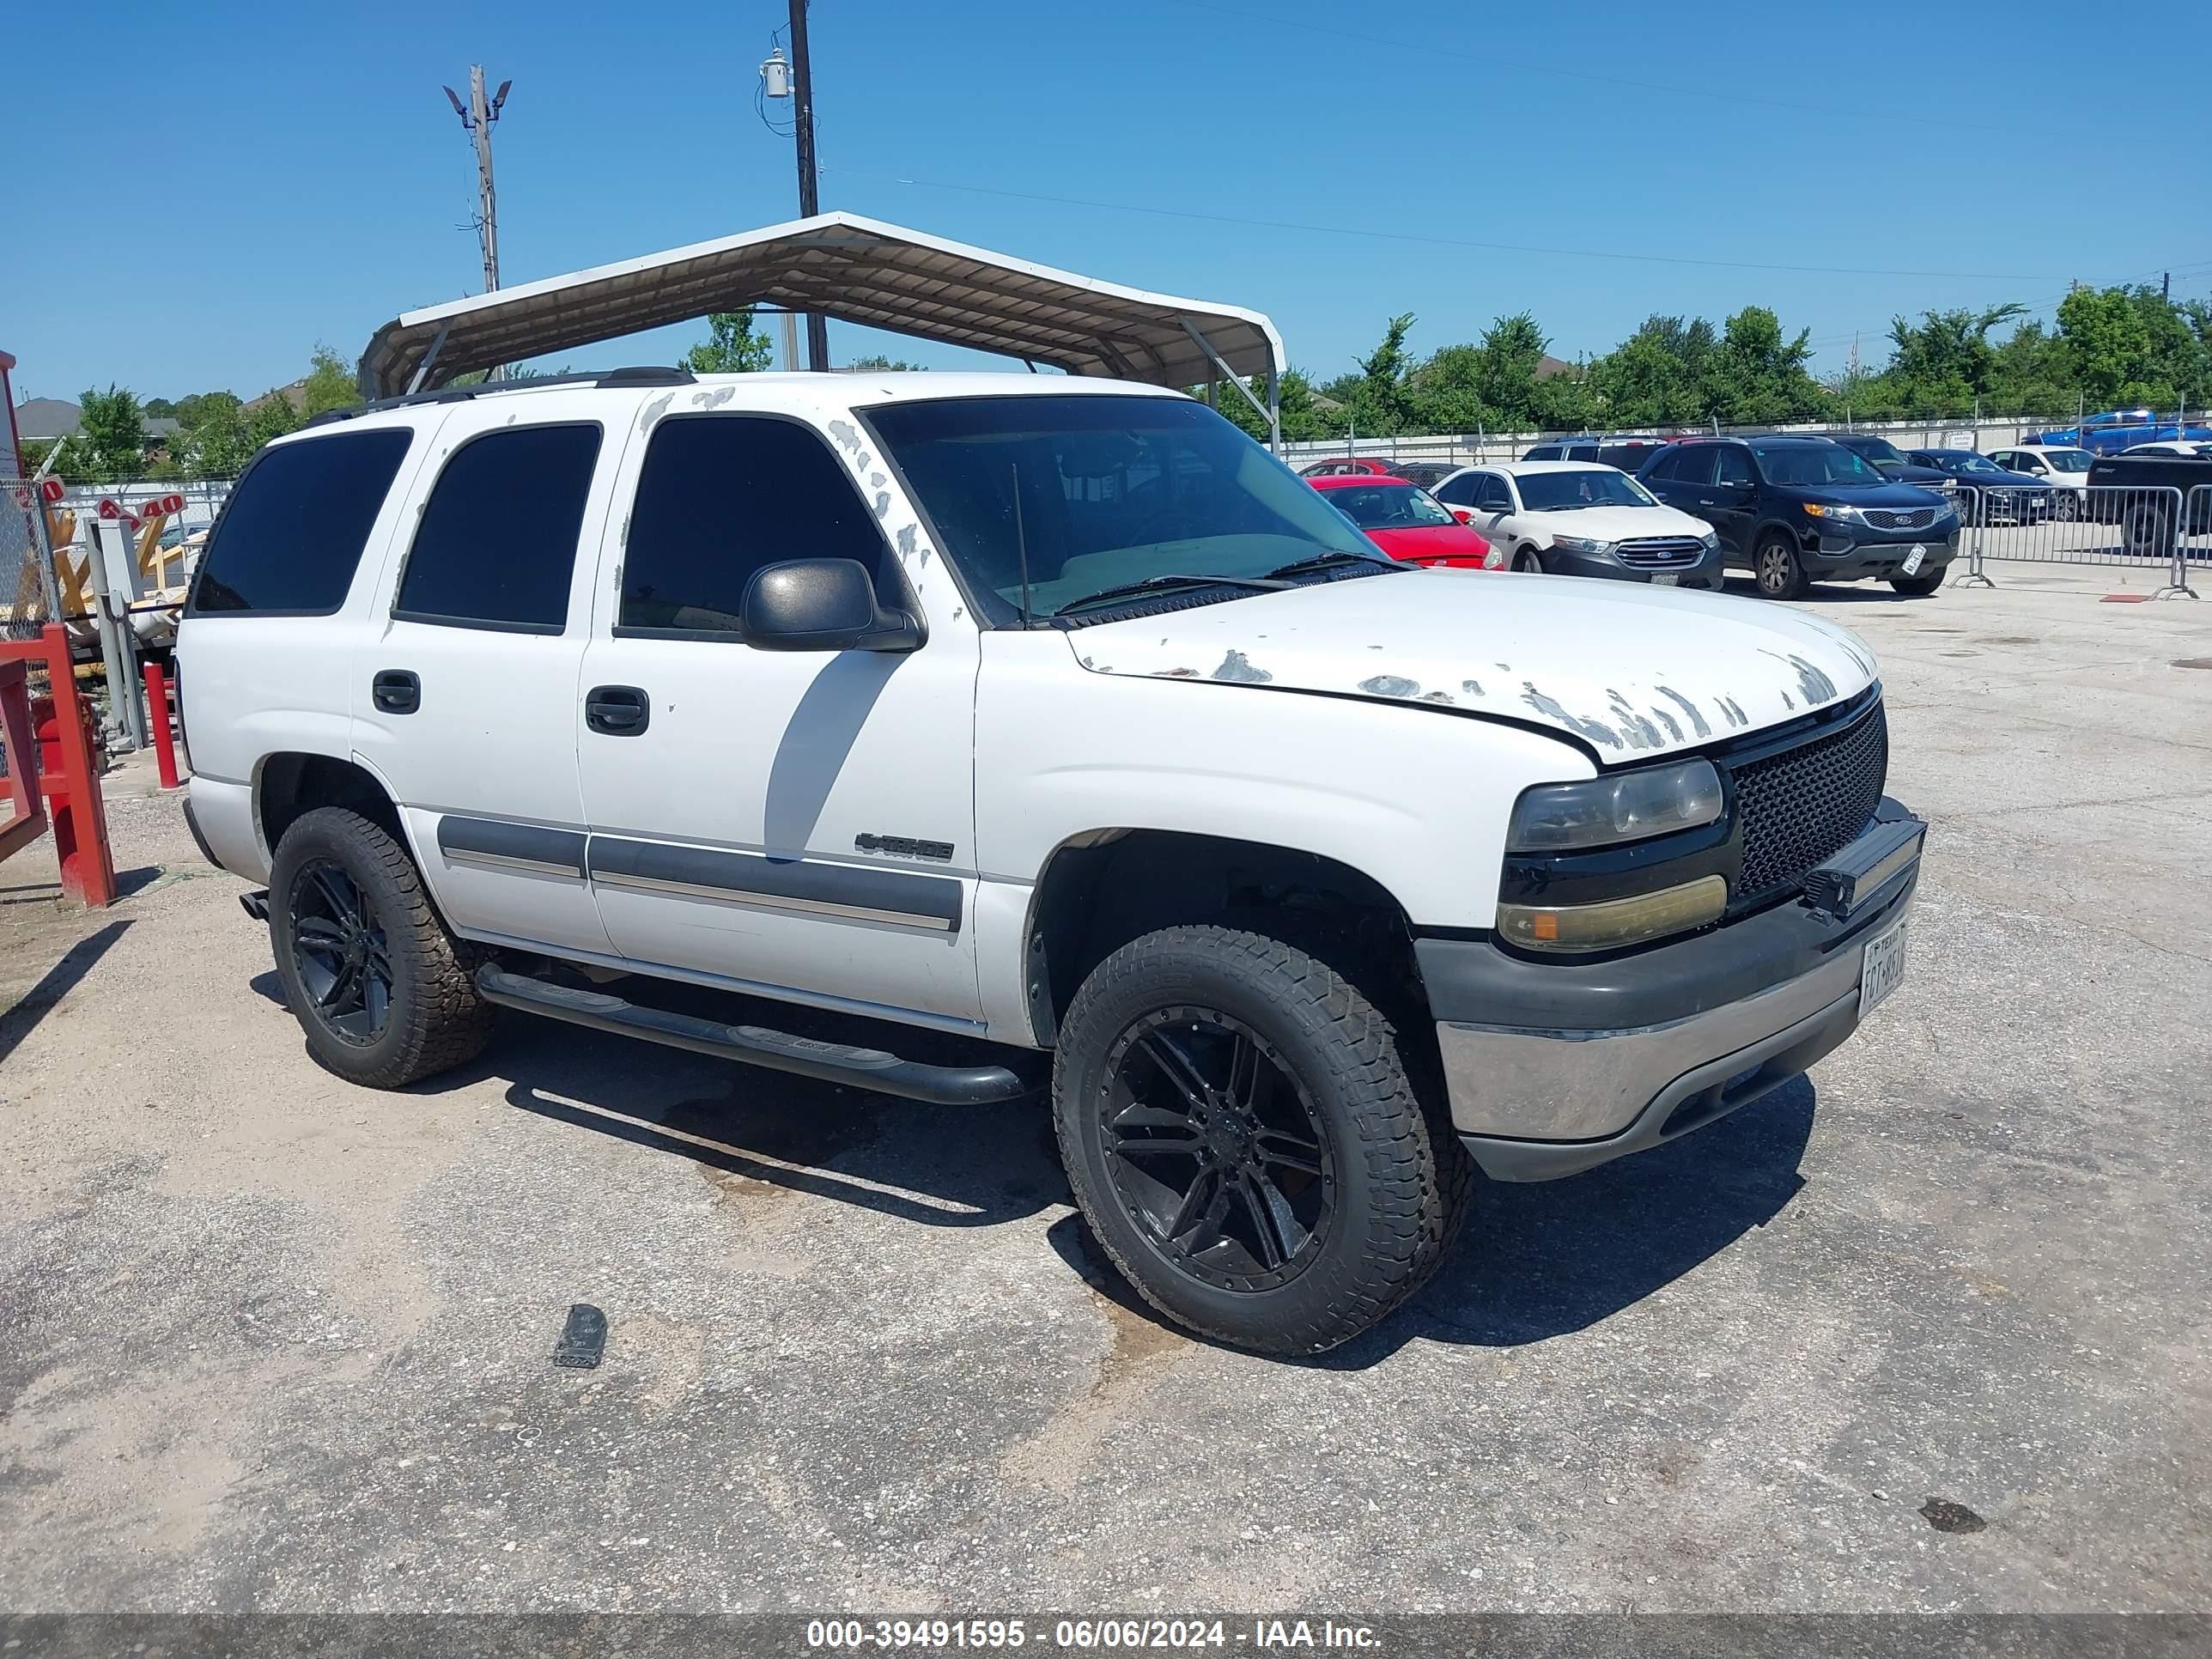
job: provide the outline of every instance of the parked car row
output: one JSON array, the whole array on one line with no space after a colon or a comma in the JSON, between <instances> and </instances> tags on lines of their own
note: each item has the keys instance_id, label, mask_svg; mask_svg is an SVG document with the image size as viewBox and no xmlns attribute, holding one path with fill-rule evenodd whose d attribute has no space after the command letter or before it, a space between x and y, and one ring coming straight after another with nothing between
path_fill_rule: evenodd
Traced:
<instances>
[{"instance_id":1,"label":"parked car row","mask_svg":"<svg viewBox=\"0 0 2212 1659\"><path fill-rule=\"evenodd\" d=\"M1519 462L1461 466L1424 491L1376 461L1331 460L1309 465L1305 474L1387 553L1409 562L1593 577L1718 591L1730 567L1751 571L1762 595L1794 599L1814 580L1884 580L1906 595L1933 593L1958 549L1959 516L1946 495L1890 477L1875 460L1823 435L1656 440L1635 475L1596 458L1607 446L1566 442L1540 446ZM1483 551L1446 541L1451 520L1480 540ZM1950 476L1922 452L1913 457L1922 474L1942 481ZM1549 452L1589 447L1592 459L1571 459Z\"/></svg>"}]
</instances>

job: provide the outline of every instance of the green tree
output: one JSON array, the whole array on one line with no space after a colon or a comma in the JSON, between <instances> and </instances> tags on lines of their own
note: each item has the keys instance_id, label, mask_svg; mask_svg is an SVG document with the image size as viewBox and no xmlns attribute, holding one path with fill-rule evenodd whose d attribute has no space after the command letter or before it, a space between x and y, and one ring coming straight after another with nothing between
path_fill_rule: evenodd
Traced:
<instances>
[{"instance_id":1,"label":"green tree","mask_svg":"<svg viewBox=\"0 0 2212 1659\"><path fill-rule=\"evenodd\" d=\"M1278 410L1285 441L1300 441L1323 438L1342 429L1340 422L1332 428L1318 407L1310 378L1294 367L1283 371L1278 384ZM1269 436L1267 422L1225 382L1217 398L1220 414L1245 432L1265 443ZM1260 376L1243 382L1263 407L1266 402L1265 382ZM1205 398L1206 387L1188 388L1194 397Z\"/></svg>"},{"instance_id":2,"label":"green tree","mask_svg":"<svg viewBox=\"0 0 2212 1659\"><path fill-rule=\"evenodd\" d=\"M848 366L852 370L884 373L910 372L924 372L925 366L877 354L856 359Z\"/></svg>"},{"instance_id":3,"label":"green tree","mask_svg":"<svg viewBox=\"0 0 2212 1659\"><path fill-rule=\"evenodd\" d=\"M333 410L355 407L363 402L353 368L335 351L325 345L317 345L311 356L311 369L302 386L300 408L303 417L309 418Z\"/></svg>"},{"instance_id":4,"label":"green tree","mask_svg":"<svg viewBox=\"0 0 2212 1659\"><path fill-rule=\"evenodd\" d=\"M222 391L201 394L184 401L193 405L191 421L180 426L180 464L190 477L234 477L256 447L241 400L233 392Z\"/></svg>"},{"instance_id":5,"label":"green tree","mask_svg":"<svg viewBox=\"0 0 2212 1659\"><path fill-rule=\"evenodd\" d=\"M1766 307L1747 307L1726 320L1717 349L1709 356L1703 377L1706 410L1724 422L1734 424L1771 424L1826 414L1826 394L1808 370L1809 331L1800 331L1794 339L1784 340L1778 317Z\"/></svg>"},{"instance_id":6,"label":"green tree","mask_svg":"<svg viewBox=\"0 0 2212 1659\"><path fill-rule=\"evenodd\" d=\"M1408 380L1414 363L1404 343L1415 319L1410 313L1391 318L1376 349L1358 362L1358 373L1331 383L1326 391L1341 408L1333 424L1333 433L1350 428L1359 436L1383 436L1419 429L1417 396Z\"/></svg>"},{"instance_id":7,"label":"green tree","mask_svg":"<svg viewBox=\"0 0 2212 1659\"><path fill-rule=\"evenodd\" d=\"M276 438L298 429L303 423L302 417L284 391L272 387L252 409L246 425L249 453Z\"/></svg>"},{"instance_id":8,"label":"green tree","mask_svg":"<svg viewBox=\"0 0 2212 1659\"><path fill-rule=\"evenodd\" d=\"M177 405L170 400L161 398L155 398L145 400L142 412L148 418L175 418L177 415Z\"/></svg>"},{"instance_id":9,"label":"green tree","mask_svg":"<svg viewBox=\"0 0 2212 1659\"><path fill-rule=\"evenodd\" d=\"M137 477L143 467L145 442L143 418L138 401L131 392L111 384L105 393L87 389L80 398L81 415L78 430L71 438L69 458L76 469L97 480Z\"/></svg>"},{"instance_id":10,"label":"green tree","mask_svg":"<svg viewBox=\"0 0 2212 1659\"><path fill-rule=\"evenodd\" d=\"M690 348L679 366L696 374L715 374L758 372L769 368L773 360L773 346L766 333L755 331L753 307L745 307L734 312L709 314L710 339Z\"/></svg>"}]
</instances>

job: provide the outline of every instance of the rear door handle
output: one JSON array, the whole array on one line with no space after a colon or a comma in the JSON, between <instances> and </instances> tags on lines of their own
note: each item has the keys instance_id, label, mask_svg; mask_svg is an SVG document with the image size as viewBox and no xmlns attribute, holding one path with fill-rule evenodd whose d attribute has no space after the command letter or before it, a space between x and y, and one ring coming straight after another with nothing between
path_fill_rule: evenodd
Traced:
<instances>
[{"instance_id":1,"label":"rear door handle","mask_svg":"<svg viewBox=\"0 0 2212 1659\"><path fill-rule=\"evenodd\" d=\"M605 735L628 737L642 733L649 725L650 702L646 691L633 686L606 685L592 688L586 695L585 707L586 726L592 730Z\"/></svg>"},{"instance_id":2,"label":"rear door handle","mask_svg":"<svg viewBox=\"0 0 2212 1659\"><path fill-rule=\"evenodd\" d=\"M386 670L375 672L372 684L373 702L376 709L387 714L405 714L416 712L420 708L421 690L419 678L412 671Z\"/></svg>"}]
</instances>

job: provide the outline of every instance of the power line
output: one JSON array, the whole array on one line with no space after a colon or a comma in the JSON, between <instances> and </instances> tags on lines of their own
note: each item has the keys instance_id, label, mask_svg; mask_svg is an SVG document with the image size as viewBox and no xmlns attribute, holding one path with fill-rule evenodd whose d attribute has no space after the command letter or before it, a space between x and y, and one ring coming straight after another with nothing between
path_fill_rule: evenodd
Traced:
<instances>
[{"instance_id":1,"label":"power line","mask_svg":"<svg viewBox=\"0 0 2212 1659\"><path fill-rule=\"evenodd\" d=\"M1079 198L893 175L875 174L844 167L824 167L821 170L872 181L1075 207L1221 224L1232 227L1365 238L1462 249L1672 265L1808 274L1893 276L1960 280L2037 282L2049 279L2042 275L1814 265L1718 259L1596 249L1566 248L1457 239L1408 232L1306 222L1265 220L1086 198Z\"/></svg>"},{"instance_id":2,"label":"power line","mask_svg":"<svg viewBox=\"0 0 2212 1659\"><path fill-rule=\"evenodd\" d=\"M1814 105L1631 79L1440 46L1432 40L1413 41L1389 39L1365 30L1352 30L1254 13L1206 0L1176 0L1184 6L1260 24L1357 41L1368 47L1391 47L1421 56L1453 58L1480 64L1486 67L1661 94L1671 98L1690 98L1753 106L1802 114L1860 118L1979 132L1998 132L2018 136L2018 126L1957 121L1889 110Z\"/></svg>"}]
</instances>

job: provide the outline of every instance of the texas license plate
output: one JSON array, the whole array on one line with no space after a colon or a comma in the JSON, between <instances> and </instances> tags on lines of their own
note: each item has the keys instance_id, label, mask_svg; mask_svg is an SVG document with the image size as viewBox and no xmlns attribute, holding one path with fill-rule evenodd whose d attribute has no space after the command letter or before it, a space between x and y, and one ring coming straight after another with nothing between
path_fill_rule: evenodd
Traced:
<instances>
[{"instance_id":1,"label":"texas license plate","mask_svg":"<svg viewBox=\"0 0 2212 1659\"><path fill-rule=\"evenodd\" d=\"M1908 576L1917 575L1926 556L1925 545L1916 544L1909 551L1902 564L1903 574Z\"/></svg>"},{"instance_id":2,"label":"texas license plate","mask_svg":"<svg viewBox=\"0 0 2212 1659\"><path fill-rule=\"evenodd\" d=\"M1656 586L1677 586L1679 582L1679 574L1654 574L1650 579L1651 584Z\"/></svg>"},{"instance_id":3,"label":"texas license plate","mask_svg":"<svg viewBox=\"0 0 2212 1659\"><path fill-rule=\"evenodd\" d=\"M1862 1019L1897 988L1905 975L1906 924L1902 919L1887 930L1866 944L1863 958L1860 1012Z\"/></svg>"}]
</instances>

